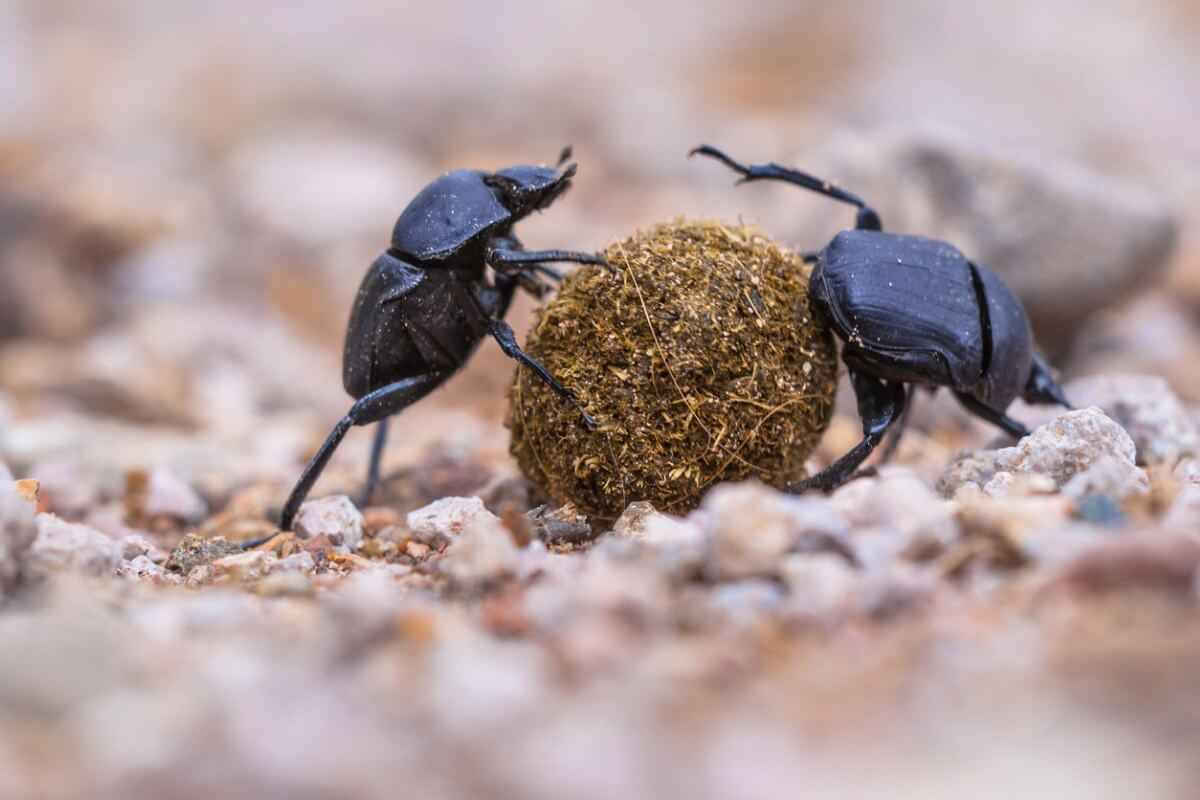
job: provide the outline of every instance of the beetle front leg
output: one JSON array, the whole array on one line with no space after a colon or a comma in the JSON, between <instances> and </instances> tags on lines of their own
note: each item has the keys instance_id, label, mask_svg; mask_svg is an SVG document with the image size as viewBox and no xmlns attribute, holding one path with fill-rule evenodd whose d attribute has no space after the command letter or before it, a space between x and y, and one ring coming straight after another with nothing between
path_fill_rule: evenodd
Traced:
<instances>
[{"instance_id":1,"label":"beetle front leg","mask_svg":"<svg viewBox=\"0 0 1200 800\"><path fill-rule=\"evenodd\" d=\"M596 422L586 411L572 392L561 385L542 364L519 347L512 328L501 319L490 317L487 321L491 333L506 355L516 360L530 369L553 391L576 406L589 426L595 426Z\"/></svg>"},{"instance_id":2,"label":"beetle front leg","mask_svg":"<svg viewBox=\"0 0 1200 800\"><path fill-rule=\"evenodd\" d=\"M564 262L594 264L606 267L615 272L615 268L608 264L607 260L600 254L561 250L528 251L494 248L489 250L486 257L488 264L498 271L509 274L526 269L536 270L560 278L557 273L545 267L542 262Z\"/></svg>"},{"instance_id":3,"label":"beetle front leg","mask_svg":"<svg viewBox=\"0 0 1200 800\"><path fill-rule=\"evenodd\" d=\"M864 437L854 448L825 469L811 477L788 486L785 491L799 494L811 489L829 492L848 481L877 446L891 426L902 413L906 405L908 392L903 384L886 382L851 370L850 376L856 395L859 413L862 418Z\"/></svg>"}]
</instances>

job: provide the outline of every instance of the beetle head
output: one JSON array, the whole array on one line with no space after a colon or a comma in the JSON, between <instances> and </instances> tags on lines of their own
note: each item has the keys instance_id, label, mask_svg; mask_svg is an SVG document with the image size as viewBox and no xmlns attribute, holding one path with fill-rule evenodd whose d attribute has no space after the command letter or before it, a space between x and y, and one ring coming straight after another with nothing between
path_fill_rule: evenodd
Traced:
<instances>
[{"instance_id":1,"label":"beetle head","mask_svg":"<svg viewBox=\"0 0 1200 800\"><path fill-rule=\"evenodd\" d=\"M576 164L572 163L561 170L553 167L525 165L520 165L502 169L484 178L486 184L494 189L503 204L516 218L546 208L567 190L576 171Z\"/></svg>"}]
</instances>

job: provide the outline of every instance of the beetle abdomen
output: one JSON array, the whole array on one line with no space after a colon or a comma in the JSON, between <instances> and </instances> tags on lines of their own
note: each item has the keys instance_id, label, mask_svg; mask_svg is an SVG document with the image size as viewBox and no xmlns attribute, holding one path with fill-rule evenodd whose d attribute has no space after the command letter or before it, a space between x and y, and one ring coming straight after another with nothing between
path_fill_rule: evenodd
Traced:
<instances>
[{"instance_id":1,"label":"beetle abdomen","mask_svg":"<svg viewBox=\"0 0 1200 800\"><path fill-rule=\"evenodd\" d=\"M380 386L377 376L379 358L390 358L378 350L377 343L384 341L394 342L396 351L395 358L406 360L417 359L416 368L411 374L419 373L419 355L414 352L403 328L401 302L425 281L425 273L385 251L372 263L357 293L348 324L343 353L343 386L352 397L359 398Z\"/></svg>"},{"instance_id":2,"label":"beetle abdomen","mask_svg":"<svg viewBox=\"0 0 1200 800\"><path fill-rule=\"evenodd\" d=\"M846 341L848 359L857 358L882 377L918 383L936 383L968 391L982 376L984 348L980 311L968 261L957 249L943 242L918 237L859 230L840 232L822 252L814 277L814 295L823 303L837 332Z\"/></svg>"}]
</instances>

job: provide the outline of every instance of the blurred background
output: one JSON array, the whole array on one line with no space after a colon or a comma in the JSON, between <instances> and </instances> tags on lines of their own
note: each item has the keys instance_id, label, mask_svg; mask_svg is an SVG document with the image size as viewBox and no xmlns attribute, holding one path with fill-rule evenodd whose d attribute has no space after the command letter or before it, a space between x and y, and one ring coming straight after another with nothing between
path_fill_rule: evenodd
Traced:
<instances>
[{"instance_id":1,"label":"blurred background","mask_svg":"<svg viewBox=\"0 0 1200 800\"><path fill-rule=\"evenodd\" d=\"M1007 274L1031 307L1045 346L1069 374L1117 364L1165 373L1188 400L1200 400L1200 375L1193 372L1200 291L1200 6L1192 0L1015 0L1001 5L878 1L705 4L611 0L554 4L453 0L437 3L191 0L16 0L0 7L0 387L10 460L27 460L72 437L34 425L14 438L12 425L63 414L115 423L216 430L254 450L241 436L290 418L294 436L263 458L287 472L348 403L340 387L340 342L352 296L367 265L386 242L395 217L417 190L445 169L550 161L570 142L581 168L572 194L519 231L529 246L598 249L653 223L681 215L747 220L802 249L815 249L852 218L847 210L789 187L733 187L729 172L684 157L697 142L717 143L744 159L802 164L873 199L891 227L953 237L971 255ZM467 371L425 405L470 409L496 421L512 365L487 343ZM523 302L511 319L519 332L528 324L529 305Z\"/></svg>"}]
</instances>

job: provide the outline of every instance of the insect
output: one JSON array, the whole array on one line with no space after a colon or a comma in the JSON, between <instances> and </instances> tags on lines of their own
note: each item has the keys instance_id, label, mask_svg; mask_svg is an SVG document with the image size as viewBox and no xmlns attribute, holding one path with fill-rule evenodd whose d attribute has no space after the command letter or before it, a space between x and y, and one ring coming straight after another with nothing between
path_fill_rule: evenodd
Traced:
<instances>
[{"instance_id":1,"label":"insect","mask_svg":"<svg viewBox=\"0 0 1200 800\"><path fill-rule=\"evenodd\" d=\"M797 493L812 489L830 491L851 478L894 424L899 437L913 386L948 387L966 410L1019 439L1029 433L1025 426L1005 413L1018 395L1028 403L1070 405L1042 356L1036 350L1028 317L1021 303L995 273L970 261L952 244L922 237L884 233L879 215L860 198L812 175L775 164L743 165L712 146L703 145L690 152L714 158L741 175L738 183L763 180L786 181L858 208L854 229L839 232L822 251L804 256L812 264L811 297L843 344L842 358L847 367L863 426L863 440L824 470L787 488Z\"/></svg>"},{"instance_id":2,"label":"insect","mask_svg":"<svg viewBox=\"0 0 1200 800\"><path fill-rule=\"evenodd\" d=\"M577 170L566 147L555 167L520 165L494 171L458 170L443 174L418 193L396 220L390 246L373 261L358 291L349 320L343 352L343 386L356 402L335 426L301 476L283 506L281 529L290 530L296 513L350 427L378 423L372 447L364 503L378 486L380 461L386 440L388 418L423 398L460 369L483 338L494 337L504 353L535 372L554 392L579 407L584 423L595 424L575 399L543 366L519 347L511 328L503 319L518 287L540 297L549 288L535 276L561 277L544 262L607 263L600 255L562 250L525 251L511 229L525 216L548 207L568 189Z\"/></svg>"}]
</instances>

